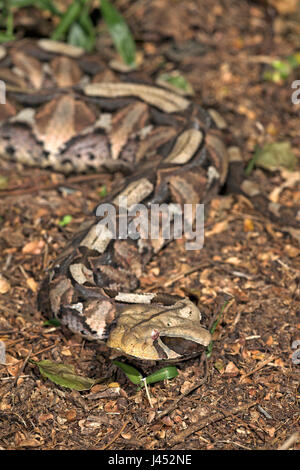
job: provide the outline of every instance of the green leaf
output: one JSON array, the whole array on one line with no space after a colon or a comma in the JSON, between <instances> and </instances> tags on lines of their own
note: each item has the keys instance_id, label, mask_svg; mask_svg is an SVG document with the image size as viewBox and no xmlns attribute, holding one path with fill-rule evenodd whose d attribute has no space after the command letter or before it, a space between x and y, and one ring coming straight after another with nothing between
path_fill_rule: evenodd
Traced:
<instances>
[{"instance_id":1,"label":"green leaf","mask_svg":"<svg viewBox=\"0 0 300 470\"><path fill-rule=\"evenodd\" d=\"M10 12L9 12L6 19L6 34L9 36L13 36L13 28L14 30L13 23L13 14Z\"/></svg>"},{"instance_id":2,"label":"green leaf","mask_svg":"<svg viewBox=\"0 0 300 470\"><path fill-rule=\"evenodd\" d=\"M39 370L43 377L47 378L56 384L64 387L80 391L88 390L98 381L87 377L80 376L76 374L73 366L60 363L56 363L49 360L45 360L37 362L30 359L30 362L38 366Z\"/></svg>"},{"instance_id":3,"label":"green leaf","mask_svg":"<svg viewBox=\"0 0 300 470\"><path fill-rule=\"evenodd\" d=\"M70 215L65 215L58 223L59 226L63 227L69 224L72 220L72 216Z\"/></svg>"},{"instance_id":4,"label":"green leaf","mask_svg":"<svg viewBox=\"0 0 300 470\"><path fill-rule=\"evenodd\" d=\"M89 12L87 8L84 8L81 12L78 22L86 34L87 36L87 44L86 42L85 50L89 52L93 50L95 43L96 39L95 30L94 26L89 15Z\"/></svg>"},{"instance_id":5,"label":"green leaf","mask_svg":"<svg viewBox=\"0 0 300 470\"><path fill-rule=\"evenodd\" d=\"M101 0L101 4L100 9L116 48L119 53L126 64L132 67L136 66L135 65L135 53L136 49L134 41L129 28L123 17L113 5L107 0Z\"/></svg>"},{"instance_id":6,"label":"green leaf","mask_svg":"<svg viewBox=\"0 0 300 470\"><path fill-rule=\"evenodd\" d=\"M80 15L82 8L82 6L81 2L77 1L71 4L67 10L63 15L59 23L52 34L51 37L52 40L58 40L56 41L63 39L69 29L73 23L75 23Z\"/></svg>"},{"instance_id":7,"label":"green leaf","mask_svg":"<svg viewBox=\"0 0 300 470\"><path fill-rule=\"evenodd\" d=\"M174 366L168 366L158 370L152 374L146 377L146 383L149 384L154 383L168 379L172 379L178 375L178 369ZM134 384L139 386L139 389L144 386L143 377L139 371L133 367L127 364L114 360L112 363L121 368L129 380Z\"/></svg>"},{"instance_id":8,"label":"green leaf","mask_svg":"<svg viewBox=\"0 0 300 470\"><path fill-rule=\"evenodd\" d=\"M50 0L38 0L33 2L33 3L37 3L41 9L48 11L54 15L59 16L63 16L62 12L58 9L56 5Z\"/></svg>"},{"instance_id":9,"label":"green leaf","mask_svg":"<svg viewBox=\"0 0 300 470\"><path fill-rule=\"evenodd\" d=\"M3 190L7 188L8 184L8 178L1 175L0 176L0 190Z\"/></svg>"},{"instance_id":10,"label":"green leaf","mask_svg":"<svg viewBox=\"0 0 300 470\"><path fill-rule=\"evenodd\" d=\"M291 148L290 142L284 142L278 142L266 144L263 148L258 150L256 155L255 162L255 166L261 167L270 171L274 171L280 168L286 168L291 171L295 168L296 162L296 157Z\"/></svg>"},{"instance_id":11,"label":"green leaf","mask_svg":"<svg viewBox=\"0 0 300 470\"><path fill-rule=\"evenodd\" d=\"M105 197L107 194L107 189L105 185L104 185L100 188L99 193L100 197Z\"/></svg>"},{"instance_id":12,"label":"green leaf","mask_svg":"<svg viewBox=\"0 0 300 470\"><path fill-rule=\"evenodd\" d=\"M282 79L280 72L271 70L266 70L268 71L264 72L263 77L264 80L273 82L274 83L279 83L283 80Z\"/></svg>"},{"instance_id":13,"label":"green leaf","mask_svg":"<svg viewBox=\"0 0 300 470\"><path fill-rule=\"evenodd\" d=\"M287 60L291 67L294 69L300 66L300 53L298 52L287 57Z\"/></svg>"},{"instance_id":14,"label":"green leaf","mask_svg":"<svg viewBox=\"0 0 300 470\"><path fill-rule=\"evenodd\" d=\"M127 364L114 360L113 363L123 371L127 377L132 383L139 386L143 378L142 374L136 369L133 367Z\"/></svg>"},{"instance_id":15,"label":"green leaf","mask_svg":"<svg viewBox=\"0 0 300 470\"><path fill-rule=\"evenodd\" d=\"M272 62L272 67L279 72L282 78L287 78L288 76L291 72L291 65L286 61L284 61L276 60Z\"/></svg>"},{"instance_id":16,"label":"green leaf","mask_svg":"<svg viewBox=\"0 0 300 470\"><path fill-rule=\"evenodd\" d=\"M220 322L222 316L225 308L229 302L229 300L225 301L218 316L217 317L210 330L212 336L217 327ZM206 353L207 358L211 357L213 346L213 341L211 341L207 348Z\"/></svg>"},{"instance_id":17,"label":"green leaf","mask_svg":"<svg viewBox=\"0 0 300 470\"><path fill-rule=\"evenodd\" d=\"M255 147L255 148L253 157L252 157L247 166L245 170L245 174L246 176L250 176L255 166L258 156L259 148L257 144Z\"/></svg>"},{"instance_id":18,"label":"green leaf","mask_svg":"<svg viewBox=\"0 0 300 470\"><path fill-rule=\"evenodd\" d=\"M61 322L56 318L51 318L51 319L44 321L42 326L54 326L56 327L61 325Z\"/></svg>"},{"instance_id":19,"label":"green leaf","mask_svg":"<svg viewBox=\"0 0 300 470\"><path fill-rule=\"evenodd\" d=\"M88 50L90 46L89 43L89 39L87 35L81 26L81 25L76 22L71 25L68 34L67 42L75 46L80 47L86 50Z\"/></svg>"},{"instance_id":20,"label":"green leaf","mask_svg":"<svg viewBox=\"0 0 300 470\"><path fill-rule=\"evenodd\" d=\"M214 363L214 367L220 372L224 369L225 365L223 361L220 359Z\"/></svg>"},{"instance_id":21,"label":"green leaf","mask_svg":"<svg viewBox=\"0 0 300 470\"><path fill-rule=\"evenodd\" d=\"M286 60L276 60L272 62L271 67L270 69L266 70L264 74L263 75L264 80L271 81L275 83L278 83L287 78L295 67L296 55L292 60L292 56Z\"/></svg>"},{"instance_id":22,"label":"green leaf","mask_svg":"<svg viewBox=\"0 0 300 470\"><path fill-rule=\"evenodd\" d=\"M191 85L182 74L178 71L172 71L174 72L161 74L158 78L159 81L164 81L168 83L174 87L184 91L187 94L194 94L194 91Z\"/></svg>"},{"instance_id":23,"label":"green leaf","mask_svg":"<svg viewBox=\"0 0 300 470\"><path fill-rule=\"evenodd\" d=\"M149 384L154 383L165 380L166 379L172 379L178 376L178 369L174 366L168 366L161 369L160 369L146 377L146 383Z\"/></svg>"},{"instance_id":24,"label":"green leaf","mask_svg":"<svg viewBox=\"0 0 300 470\"><path fill-rule=\"evenodd\" d=\"M0 43L8 42L11 41L15 40L15 36L6 34L1 34L0 32Z\"/></svg>"}]
</instances>

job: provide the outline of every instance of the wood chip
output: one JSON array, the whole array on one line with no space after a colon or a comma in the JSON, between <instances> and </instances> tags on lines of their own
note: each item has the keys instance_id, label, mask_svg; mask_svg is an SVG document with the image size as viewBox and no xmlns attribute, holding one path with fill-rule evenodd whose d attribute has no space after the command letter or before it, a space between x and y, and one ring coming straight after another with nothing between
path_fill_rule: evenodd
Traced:
<instances>
[{"instance_id":1,"label":"wood chip","mask_svg":"<svg viewBox=\"0 0 300 470\"><path fill-rule=\"evenodd\" d=\"M10 284L5 278L0 275L0 294L5 294L10 291L11 286L10 285Z\"/></svg>"}]
</instances>

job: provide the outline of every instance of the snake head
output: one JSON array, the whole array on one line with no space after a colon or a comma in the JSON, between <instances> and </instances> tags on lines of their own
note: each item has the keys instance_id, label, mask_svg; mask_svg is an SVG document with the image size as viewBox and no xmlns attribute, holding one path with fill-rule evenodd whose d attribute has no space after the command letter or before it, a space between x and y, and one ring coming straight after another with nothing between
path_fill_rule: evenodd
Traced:
<instances>
[{"instance_id":1,"label":"snake head","mask_svg":"<svg viewBox=\"0 0 300 470\"><path fill-rule=\"evenodd\" d=\"M181 299L176 301L173 305L151 304L138 304L126 305L118 317L115 325L110 332L107 342L108 346L118 350L122 353L143 360L180 360L198 355L203 350L203 346L208 346L211 340L211 333L200 325L201 314L197 307L190 301L186 299Z\"/></svg>"},{"instance_id":2,"label":"snake head","mask_svg":"<svg viewBox=\"0 0 300 470\"><path fill-rule=\"evenodd\" d=\"M142 360L151 360L178 361L198 355L211 341L211 334L200 324L201 314L196 305L189 300L165 294L150 294L118 293L113 299L103 295L100 291L77 285L76 290L68 277L62 276L54 280L46 279L42 286L39 297L39 306L44 313L51 312L65 325L72 331L80 334L87 339L106 343L108 347L113 348L123 354Z\"/></svg>"}]
</instances>

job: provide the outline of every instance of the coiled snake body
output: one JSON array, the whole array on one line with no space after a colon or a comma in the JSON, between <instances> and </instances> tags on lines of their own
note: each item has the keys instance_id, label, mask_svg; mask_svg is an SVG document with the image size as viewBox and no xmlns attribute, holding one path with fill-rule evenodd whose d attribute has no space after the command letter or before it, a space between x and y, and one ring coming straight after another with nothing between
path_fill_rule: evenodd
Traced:
<instances>
[{"instance_id":1,"label":"coiled snake body","mask_svg":"<svg viewBox=\"0 0 300 470\"><path fill-rule=\"evenodd\" d=\"M87 55L77 48L45 40L38 41L22 40L0 49L0 77L7 85L7 102L0 107L0 156L34 166L48 167L63 172L78 172L94 170L121 171L127 176L122 187L116 188L106 201L119 210L120 196L126 196L129 206L142 203L148 208L153 204L190 204L207 203L219 190L225 179L227 168L226 151L210 114L185 97L163 88L135 81L130 74L118 75L105 67L97 55ZM78 233L55 262L42 284L39 294L39 305L42 312L58 318L73 331L89 339L106 342L108 346L128 355L147 360L177 360L195 355L201 346L210 343L210 333L200 325L201 315L198 309L190 300L162 293L150 294L137 293L139 277L150 258L161 250L167 241L161 237L157 239L143 238L141 233L138 239L114 239L109 231L99 234L99 217L95 216L94 221Z\"/></svg>"}]
</instances>

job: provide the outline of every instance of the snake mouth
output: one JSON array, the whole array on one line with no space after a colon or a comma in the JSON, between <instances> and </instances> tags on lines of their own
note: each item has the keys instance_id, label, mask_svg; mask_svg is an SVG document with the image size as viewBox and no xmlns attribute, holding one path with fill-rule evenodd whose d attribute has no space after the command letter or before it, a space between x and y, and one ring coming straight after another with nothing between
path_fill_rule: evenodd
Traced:
<instances>
[{"instance_id":1,"label":"snake mouth","mask_svg":"<svg viewBox=\"0 0 300 470\"><path fill-rule=\"evenodd\" d=\"M208 346L211 340L211 336L209 332L205 330L200 327L201 331L201 340L196 333L195 336L190 332L186 332L182 331L181 335L177 334L172 334L171 332L167 334L162 333L153 341L153 345L162 360L167 359L176 359L181 358L181 359L193 357L200 354L206 346Z\"/></svg>"},{"instance_id":2,"label":"snake mouth","mask_svg":"<svg viewBox=\"0 0 300 470\"><path fill-rule=\"evenodd\" d=\"M170 353L172 352L181 357L182 358L187 358L193 357L201 353L204 349L204 345L198 343L190 339L187 339L174 336L160 336L160 341L156 340L153 344L159 354L162 358L169 359L172 354Z\"/></svg>"}]
</instances>

